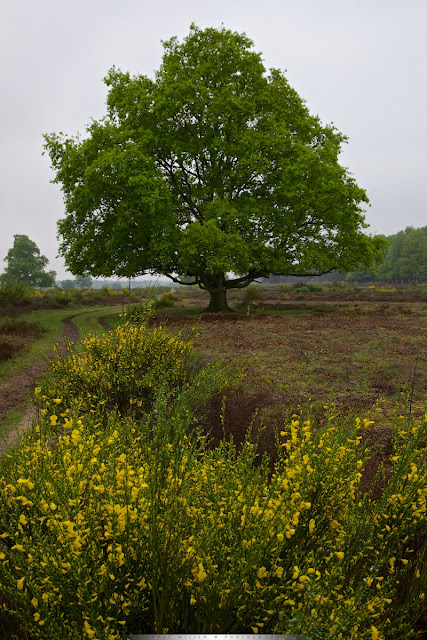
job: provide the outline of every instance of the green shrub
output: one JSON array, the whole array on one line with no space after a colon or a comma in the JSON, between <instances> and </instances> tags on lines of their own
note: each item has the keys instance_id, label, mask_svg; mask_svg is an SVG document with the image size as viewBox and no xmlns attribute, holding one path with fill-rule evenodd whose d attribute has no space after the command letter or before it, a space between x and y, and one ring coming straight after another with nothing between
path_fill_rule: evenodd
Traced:
<instances>
[{"instance_id":1,"label":"green shrub","mask_svg":"<svg viewBox=\"0 0 427 640\"><path fill-rule=\"evenodd\" d=\"M152 306L156 309L172 307L177 299L174 293L170 291L166 291L160 295L155 297L152 302Z\"/></svg>"},{"instance_id":2,"label":"green shrub","mask_svg":"<svg viewBox=\"0 0 427 640\"><path fill-rule=\"evenodd\" d=\"M107 286L103 286L99 289L93 289L90 293L94 300L98 301L103 302L108 298L121 296L121 290L113 290Z\"/></svg>"},{"instance_id":3,"label":"green shrub","mask_svg":"<svg viewBox=\"0 0 427 640\"><path fill-rule=\"evenodd\" d=\"M279 284L277 287L278 291L285 293L296 292L294 293L301 294L313 292L323 291L323 287L320 285L312 283L301 282L297 282L292 284Z\"/></svg>"},{"instance_id":4,"label":"green shrub","mask_svg":"<svg viewBox=\"0 0 427 640\"><path fill-rule=\"evenodd\" d=\"M305 284L300 286L295 286L294 289L295 293L301 294L306 293L322 291L323 287L319 285L308 283Z\"/></svg>"},{"instance_id":5,"label":"green shrub","mask_svg":"<svg viewBox=\"0 0 427 640\"><path fill-rule=\"evenodd\" d=\"M151 307L150 302L146 301L144 302L140 302L127 306L126 310L123 314L123 318L127 321L133 324L145 324L152 315Z\"/></svg>"},{"instance_id":6,"label":"green shrub","mask_svg":"<svg viewBox=\"0 0 427 640\"><path fill-rule=\"evenodd\" d=\"M249 285L245 290L244 296L242 301L242 305L245 306L252 304L253 302L262 300L263 296L262 292L259 286L255 285Z\"/></svg>"},{"instance_id":7,"label":"green shrub","mask_svg":"<svg viewBox=\"0 0 427 640\"><path fill-rule=\"evenodd\" d=\"M349 285L348 282L342 281L335 281L330 284L330 288L332 291L343 292L353 292L357 290L361 290L358 288L353 285Z\"/></svg>"},{"instance_id":8,"label":"green shrub","mask_svg":"<svg viewBox=\"0 0 427 640\"><path fill-rule=\"evenodd\" d=\"M55 301L59 304L66 306L68 306L73 300L72 289L71 291L65 290L60 290L58 291L54 291L52 296Z\"/></svg>"}]
</instances>

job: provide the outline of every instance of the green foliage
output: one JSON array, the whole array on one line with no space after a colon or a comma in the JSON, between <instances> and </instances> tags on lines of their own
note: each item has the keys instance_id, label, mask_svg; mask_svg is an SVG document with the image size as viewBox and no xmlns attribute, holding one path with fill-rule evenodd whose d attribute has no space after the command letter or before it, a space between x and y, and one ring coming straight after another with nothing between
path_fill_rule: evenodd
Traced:
<instances>
[{"instance_id":1,"label":"green foliage","mask_svg":"<svg viewBox=\"0 0 427 640\"><path fill-rule=\"evenodd\" d=\"M128 306L124 314L123 313L123 318L127 321L134 324L143 324L147 322L152 314L151 308L149 302L146 301L133 304Z\"/></svg>"},{"instance_id":2,"label":"green foliage","mask_svg":"<svg viewBox=\"0 0 427 640\"><path fill-rule=\"evenodd\" d=\"M400 231L396 234L389 237L388 240L388 250L387 250L384 263L379 267L379 277L389 281L396 281L398 276L396 267L400 254L402 248L406 230L404 231Z\"/></svg>"},{"instance_id":3,"label":"green foliage","mask_svg":"<svg viewBox=\"0 0 427 640\"><path fill-rule=\"evenodd\" d=\"M357 290L357 287L345 281L335 281L330 283L329 288L331 291L344 292L353 292Z\"/></svg>"},{"instance_id":4,"label":"green foliage","mask_svg":"<svg viewBox=\"0 0 427 640\"><path fill-rule=\"evenodd\" d=\"M74 280L68 279L62 280L61 285L62 289L88 289L92 288L92 277L85 275L77 275Z\"/></svg>"},{"instance_id":5,"label":"green foliage","mask_svg":"<svg viewBox=\"0 0 427 640\"><path fill-rule=\"evenodd\" d=\"M55 291L53 294L53 299L59 304L65 306L67 306L73 302L73 297L69 292L68 290L61 290L63 291L58 290L60 291Z\"/></svg>"},{"instance_id":6,"label":"green foliage","mask_svg":"<svg viewBox=\"0 0 427 640\"><path fill-rule=\"evenodd\" d=\"M244 305L252 304L253 302L262 300L263 296L259 286L254 285L250 285L246 288L242 303Z\"/></svg>"},{"instance_id":7,"label":"green foliage","mask_svg":"<svg viewBox=\"0 0 427 640\"><path fill-rule=\"evenodd\" d=\"M177 299L173 292L167 291L156 297L152 300L152 305L154 309L168 308L172 307Z\"/></svg>"},{"instance_id":8,"label":"green foliage","mask_svg":"<svg viewBox=\"0 0 427 640\"><path fill-rule=\"evenodd\" d=\"M309 282L298 282L294 284L277 284L277 290L286 293L295 292L293 293L300 294L323 291L324 287L320 285L313 284Z\"/></svg>"},{"instance_id":9,"label":"green foliage","mask_svg":"<svg viewBox=\"0 0 427 640\"><path fill-rule=\"evenodd\" d=\"M40 255L40 251L36 244L25 235L16 234L14 237L14 243L12 248L8 252L4 260L8 263L4 273L0 278L4 281L10 280L19 283L24 283L31 286L38 287L50 287L54 285L56 273L53 271L46 272L45 269L48 263L48 259L44 256Z\"/></svg>"},{"instance_id":10,"label":"green foliage","mask_svg":"<svg viewBox=\"0 0 427 640\"><path fill-rule=\"evenodd\" d=\"M397 271L401 279L405 281L412 281L414 280L427 281L427 233L422 229L412 229L405 237L402 246L399 257L396 264Z\"/></svg>"},{"instance_id":11,"label":"green foliage","mask_svg":"<svg viewBox=\"0 0 427 640\"><path fill-rule=\"evenodd\" d=\"M364 268L363 265L356 271L351 272L347 275L347 279L349 282L366 283L373 282L377 280L377 273L369 269ZM378 269L381 270L381 264Z\"/></svg>"},{"instance_id":12,"label":"green foliage","mask_svg":"<svg viewBox=\"0 0 427 640\"><path fill-rule=\"evenodd\" d=\"M284 293L289 293L291 290L292 292L292 286L291 284L279 283L277 286L277 290Z\"/></svg>"},{"instance_id":13,"label":"green foliage","mask_svg":"<svg viewBox=\"0 0 427 640\"><path fill-rule=\"evenodd\" d=\"M303 285L294 287L294 292L297 293L308 293L322 291L323 287L322 286L309 283L304 283Z\"/></svg>"},{"instance_id":14,"label":"green foliage","mask_svg":"<svg viewBox=\"0 0 427 640\"><path fill-rule=\"evenodd\" d=\"M45 146L64 194L67 216L57 224L62 239L60 251L73 274L88 272L95 276L136 276L146 271L173 276L177 282L194 282L211 293L211 310L227 310L226 291L234 287L244 287L259 277L277 274L325 273L331 269L354 270L362 261L368 266L377 262L383 251L383 240L366 236L363 204L369 199L337 159L346 138L331 125L323 126L318 118L310 115L306 106L280 70L266 70L249 37L223 28L201 30L192 24L189 35L180 43L175 37L164 43L163 62L154 80L111 69L105 81L109 89L107 117L88 126L86 139L47 134Z\"/></svg>"},{"instance_id":15,"label":"green foliage","mask_svg":"<svg viewBox=\"0 0 427 640\"><path fill-rule=\"evenodd\" d=\"M423 281L427 280L427 227L415 229L411 227L407 227L404 231L400 231L396 234L387 237L387 250L383 261L376 265L376 271L374 272L362 266L358 271L353 272L348 275L348 279L353 281L368 282L382 281L397 282L406 282Z\"/></svg>"}]
</instances>

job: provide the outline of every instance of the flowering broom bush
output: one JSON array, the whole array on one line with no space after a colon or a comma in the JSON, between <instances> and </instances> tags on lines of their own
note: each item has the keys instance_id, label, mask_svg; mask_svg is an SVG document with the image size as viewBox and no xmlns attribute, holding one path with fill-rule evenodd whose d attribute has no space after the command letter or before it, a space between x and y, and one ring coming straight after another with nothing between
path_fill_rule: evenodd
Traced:
<instances>
[{"instance_id":1,"label":"flowering broom bush","mask_svg":"<svg viewBox=\"0 0 427 640\"><path fill-rule=\"evenodd\" d=\"M107 411L114 409L122 415L139 415L151 409L159 388L173 396L184 389L190 390L193 401L229 387L241 374L237 371L233 374L218 362L211 363L197 372L198 368L191 353L191 342L173 336L160 326L150 330L142 317L138 322L128 320L105 335L89 335L77 346L70 344L67 356L60 356L51 363L49 374L35 391L36 406L42 411L58 417L63 410L77 403L83 411L93 411L103 405Z\"/></svg>"},{"instance_id":2,"label":"flowering broom bush","mask_svg":"<svg viewBox=\"0 0 427 640\"><path fill-rule=\"evenodd\" d=\"M107 393L89 404L86 394L80 397L84 404L68 404L56 395L58 388L52 383L55 394L48 397L49 386L45 386L44 412L36 427L0 465L0 591L5 609L14 615L31 638L118 639L127 633L298 633L310 639L348 639L391 640L410 637L412 625L423 611L427 577L424 571L427 481L425 458L426 419L415 423L397 419L388 482L379 500L358 490L367 454L361 443L361 432L369 423L360 419L344 423L330 412L325 428L314 430L309 417L292 416L278 435L279 458L273 471L266 460L255 465L256 448L248 438L239 454L232 443L223 442L215 449L195 430L186 387L171 400L170 394L158 387L149 412L136 416L106 410Z\"/></svg>"}]
</instances>

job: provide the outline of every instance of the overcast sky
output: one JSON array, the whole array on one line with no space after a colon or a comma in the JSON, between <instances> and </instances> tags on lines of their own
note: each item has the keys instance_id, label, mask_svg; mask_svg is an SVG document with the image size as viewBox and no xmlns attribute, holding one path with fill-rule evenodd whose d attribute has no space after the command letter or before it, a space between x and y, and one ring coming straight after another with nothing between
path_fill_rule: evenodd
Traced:
<instances>
[{"instance_id":1,"label":"overcast sky","mask_svg":"<svg viewBox=\"0 0 427 640\"><path fill-rule=\"evenodd\" d=\"M152 76L160 65L163 51L161 40L187 36L192 21L202 28L223 26L247 34L254 42L255 50L262 54L265 66L287 70L287 77L312 112L326 124L331 122L350 138L340 161L353 173L359 185L366 190L371 202L366 215L370 233L392 234L408 226L427 226L427 1L416 0L122 0L3 0L0 16L0 53L1 85L0 116L1 138L0 154L1 196L0 272L7 264L2 260L13 243L13 234L27 234L49 259L49 268L57 271L58 278L67 277L62 259L57 258L56 222L64 215L60 185L53 185L49 156L43 156L43 132L85 133L86 124L105 115L106 88L102 79L113 65L124 71Z\"/></svg>"}]
</instances>

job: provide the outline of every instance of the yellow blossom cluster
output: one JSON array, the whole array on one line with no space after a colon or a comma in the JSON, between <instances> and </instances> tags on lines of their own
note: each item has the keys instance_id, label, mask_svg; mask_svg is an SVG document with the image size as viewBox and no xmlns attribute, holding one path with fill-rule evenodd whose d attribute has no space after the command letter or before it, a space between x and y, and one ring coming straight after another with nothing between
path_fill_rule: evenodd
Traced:
<instances>
[{"instance_id":1,"label":"yellow blossom cluster","mask_svg":"<svg viewBox=\"0 0 427 640\"><path fill-rule=\"evenodd\" d=\"M159 326L150 331L145 324L138 325L127 322L105 335L88 335L80 344L78 349L71 348L67 357L59 357L52 362L49 377L36 389L35 399L40 409L53 410L57 415L64 405L79 402L87 411L94 411L102 401L110 408L115 407L123 414L150 409L156 395L161 387L168 389L181 386L187 382L187 370L191 344L172 336ZM60 401L56 407L53 402Z\"/></svg>"},{"instance_id":2,"label":"yellow blossom cluster","mask_svg":"<svg viewBox=\"0 0 427 640\"><path fill-rule=\"evenodd\" d=\"M149 328L145 323L135 324L128 321L104 335L89 335L77 345L70 345L66 356L59 355L51 364L49 374L35 390L34 396L35 404L42 415L50 415L51 427L56 426L58 418L68 414L72 406L78 405L83 412L116 411L122 416L129 415L139 416L151 410L158 393L175 394L185 389L194 396L205 397L210 394L214 394L230 385L234 375L217 361L195 373L192 369L192 343L173 336L162 327ZM239 378L242 374L237 371L234 377Z\"/></svg>"}]
</instances>

